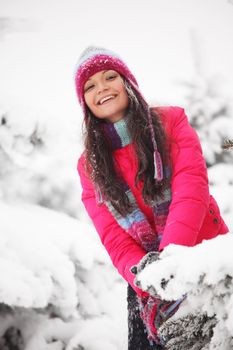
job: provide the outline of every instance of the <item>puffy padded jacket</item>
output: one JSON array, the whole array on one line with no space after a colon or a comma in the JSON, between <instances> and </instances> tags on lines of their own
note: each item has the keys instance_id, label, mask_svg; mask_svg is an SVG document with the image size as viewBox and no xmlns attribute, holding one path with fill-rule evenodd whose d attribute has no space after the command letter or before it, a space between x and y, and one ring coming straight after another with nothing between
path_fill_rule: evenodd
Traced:
<instances>
[{"instance_id":1,"label":"puffy padded jacket","mask_svg":"<svg viewBox=\"0 0 233 350\"><path fill-rule=\"evenodd\" d=\"M218 205L209 192L206 164L202 152L199 140L195 131L190 125L183 108L170 106L154 108L159 112L167 136L171 158L172 174L171 188L172 194L172 199L162 239L160 245L160 251L170 244L175 244L189 246L193 246L203 241L225 233L229 231L221 216ZM114 265L123 277L134 289L140 295L145 294L133 284L134 276L130 271L131 267L139 262L146 253L142 247L137 244L131 236L119 226L105 204L97 204L93 185L85 171L85 152L78 160L78 167L82 188L82 201ZM133 143L113 152L116 163L137 200L139 208L147 217L149 222L153 225L153 216L152 209L146 205L143 200L140 186L136 189L134 181L137 170L137 164Z\"/></svg>"}]
</instances>

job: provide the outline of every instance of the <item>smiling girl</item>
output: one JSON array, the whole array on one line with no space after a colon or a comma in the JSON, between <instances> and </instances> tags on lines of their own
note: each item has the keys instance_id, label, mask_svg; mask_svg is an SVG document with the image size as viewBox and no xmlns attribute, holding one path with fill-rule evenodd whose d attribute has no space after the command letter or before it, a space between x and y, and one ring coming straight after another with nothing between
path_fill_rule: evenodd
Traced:
<instances>
[{"instance_id":1,"label":"smiling girl","mask_svg":"<svg viewBox=\"0 0 233 350\"><path fill-rule=\"evenodd\" d=\"M184 109L179 107L149 107L141 93L136 79L122 59L116 53L100 48L89 47L82 55L75 70L75 83L77 95L83 111L86 130L85 137L85 149L78 162L78 170L83 190L82 201L114 265L128 284L128 300L129 350L164 349L164 342L159 335L159 328L177 309L182 301L166 302L144 292L134 284L135 276L132 267L146 261L154 253L158 254L170 244L192 246L229 231L221 216L216 202L209 192L206 164L202 154L200 143L196 133L188 122Z\"/></svg>"}]
</instances>

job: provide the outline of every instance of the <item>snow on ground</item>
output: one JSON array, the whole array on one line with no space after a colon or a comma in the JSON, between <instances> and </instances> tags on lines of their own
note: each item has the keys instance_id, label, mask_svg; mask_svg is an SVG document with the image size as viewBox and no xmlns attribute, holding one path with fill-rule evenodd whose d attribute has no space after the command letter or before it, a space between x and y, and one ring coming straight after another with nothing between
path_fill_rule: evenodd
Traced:
<instances>
[{"instance_id":1,"label":"snow on ground","mask_svg":"<svg viewBox=\"0 0 233 350\"><path fill-rule=\"evenodd\" d=\"M0 302L7 305L6 312L2 311L2 304L0 304L0 338L10 326L14 326L21 331L24 342L25 349L30 350L61 349L66 345L69 350L81 345L88 349L99 350L102 343L102 349L123 350L127 334L125 295L125 285L111 265L110 260L90 225L83 223L68 216L51 210L28 204L15 205L0 202L1 221L0 226Z\"/></svg>"}]
</instances>

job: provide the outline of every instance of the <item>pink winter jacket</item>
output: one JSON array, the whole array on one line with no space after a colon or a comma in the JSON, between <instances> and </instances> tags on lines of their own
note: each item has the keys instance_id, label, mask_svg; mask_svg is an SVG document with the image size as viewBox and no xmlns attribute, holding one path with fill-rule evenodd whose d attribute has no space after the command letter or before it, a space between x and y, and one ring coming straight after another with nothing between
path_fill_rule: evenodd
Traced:
<instances>
[{"instance_id":1,"label":"pink winter jacket","mask_svg":"<svg viewBox=\"0 0 233 350\"><path fill-rule=\"evenodd\" d=\"M161 115L161 119L168 139L171 158L172 174L172 180L171 184L172 198L166 223L159 250L163 249L170 244L193 246L207 239L211 239L220 234L224 234L229 231L220 214L218 206L214 198L209 193L206 164L202 152L199 140L195 131L190 125L183 108L170 106L172 107L159 107L155 108ZM134 289L141 296L146 294L136 287L133 283L135 276L130 272L130 268L139 262L146 253L125 230L120 227L105 204L97 204L93 185L85 171L85 156L83 152L78 162L78 170L83 190L82 195L82 201L114 265L123 277ZM134 181L137 170L137 164L133 143L113 152L116 163L137 200L139 208L146 216L149 222L153 225L153 216L152 209L144 204L141 191L142 183L136 189Z\"/></svg>"}]
</instances>

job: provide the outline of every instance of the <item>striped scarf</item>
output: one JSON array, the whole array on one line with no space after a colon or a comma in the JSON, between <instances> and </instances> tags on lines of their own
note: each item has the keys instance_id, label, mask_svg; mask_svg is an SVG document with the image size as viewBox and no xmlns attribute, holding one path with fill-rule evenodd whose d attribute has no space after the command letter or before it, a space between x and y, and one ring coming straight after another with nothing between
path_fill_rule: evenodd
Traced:
<instances>
[{"instance_id":1,"label":"striped scarf","mask_svg":"<svg viewBox=\"0 0 233 350\"><path fill-rule=\"evenodd\" d=\"M136 199L129 187L125 182L123 185L133 209L131 213L127 214L127 216L123 216L116 211L110 201L104 200L105 203L119 225L138 243L148 252L151 251L157 251L162 237L171 201L171 192L170 187L165 189L162 196L154 202L152 208L154 216L154 230L151 226L143 212L138 207ZM103 131L112 150L113 151L124 147L131 143L132 143L127 127L127 117L126 117L115 123L103 123ZM170 169L168 166L165 172L166 179L170 177ZM99 196L99 203L101 200Z\"/></svg>"},{"instance_id":2,"label":"striped scarf","mask_svg":"<svg viewBox=\"0 0 233 350\"><path fill-rule=\"evenodd\" d=\"M144 248L146 252L154 251L158 251L163 232L165 227L171 201L171 191L170 187L165 188L160 198L153 202L152 209L154 217L154 230L151 226L147 218L139 208L135 197L129 187L127 183L123 183L125 192L133 208L132 212L124 216L118 213L109 200L103 200L103 199L99 191L97 191L97 202L104 202L119 225L139 244ZM148 339L151 345L155 344L164 345L164 340L159 337L157 333L157 330L165 320L169 318L175 313L186 296L184 296L178 300L167 302L151 295L143 297L137 296L139 306L140 316L145 326L148 335ZM127 117L126 117L115 123L103 123L103 131L106 138L112 151L122 148L132 143L127 127ZM169 179L172 174L169 165L165 170L164 178Z\"/></svg>"}]
</instances>

